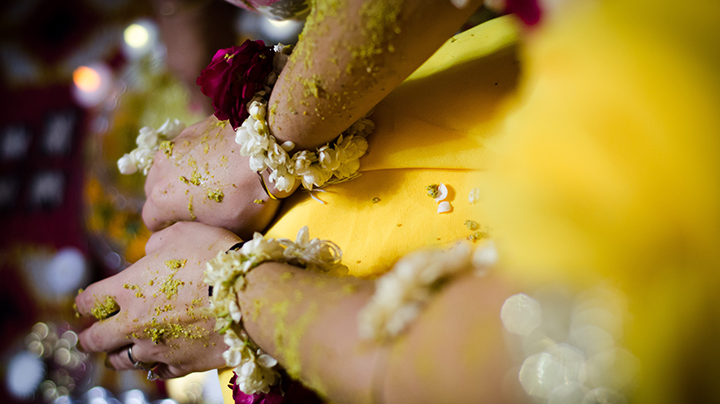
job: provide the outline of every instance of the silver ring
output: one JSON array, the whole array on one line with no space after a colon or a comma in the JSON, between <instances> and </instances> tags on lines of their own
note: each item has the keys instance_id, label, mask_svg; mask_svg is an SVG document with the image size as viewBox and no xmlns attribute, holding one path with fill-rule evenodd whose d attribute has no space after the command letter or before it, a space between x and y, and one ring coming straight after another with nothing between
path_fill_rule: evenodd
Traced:
<instances>
[{"instance_id":1,"label":"silver ring","mask_svg":"<svg viewBox=\"0 0 720 404\"><path fill-rule=\"evenodd\" d=\"M135 359L132 354L132 346L129 346L127 352L128 357L132 364L136 369L148 372L147 376L147 380L152 381L158 379L158 375L152 370L158 365L156 364L146 364Z\"/></svg>"}]
</instances>

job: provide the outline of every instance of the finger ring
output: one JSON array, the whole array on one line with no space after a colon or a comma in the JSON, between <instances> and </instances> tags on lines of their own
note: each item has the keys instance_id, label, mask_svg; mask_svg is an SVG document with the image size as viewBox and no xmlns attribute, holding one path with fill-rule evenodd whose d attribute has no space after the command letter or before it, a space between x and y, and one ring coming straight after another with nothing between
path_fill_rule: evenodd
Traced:
<instances>
[{"instance_id":1,"label":"finger ring","mask_svg":"<svg viewBox=\"0 0 720 404\"><path fill-rule=\"evenodd\" d=\"M132 346L129 346L127 352L128 357L132 364L136 369L146 371L148 372L147 377L148 380L155 380L159 377L153 370L157 365L157 363L153 364L147 364L139 361L134 358L132 354Z\"/></svg>"}]
</instances>

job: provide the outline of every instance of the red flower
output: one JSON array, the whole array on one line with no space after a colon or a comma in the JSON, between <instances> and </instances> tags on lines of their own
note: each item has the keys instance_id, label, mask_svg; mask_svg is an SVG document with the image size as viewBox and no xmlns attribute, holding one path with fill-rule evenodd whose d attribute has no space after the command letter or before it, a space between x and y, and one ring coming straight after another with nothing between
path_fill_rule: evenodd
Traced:
<instances>
[{"instance_id":1,"label":"red flower","mask_svg":"<svg viewBox=\"0 0 720 404\"><path fill-rule=\"evenodd\" d=\"M233 390L233 397L235 404L282 404L286 402L286 398L282 392L279 386L273 386L268 394L259 392L251 395L246 394L242 392L237 384L235 384L237 377L236 373L234 371L228 387Z\"/></svg>"},{"instance_id":2,"label":"red flower","mask_svg":"<svg viewBox=\"0 0 720 404\"><path fill-rule=\"evenodd\" d=\"M505 12L510 13L515 13L526 25L531 26L538 24L541 21L542 13L538 0L507 0Z\"/></svg>"},{"instance_id":3,"label":"red flower","mask_svg":"<svg viewBox=\"0 0 720 404\"><path fill-rule=\"evenodd\" d=\"M242 45L220 50L216 53L209 65L203 71L195 83L201 86L201 92L212 99L212 104L215 110L214 115L220 120L229 120L234 129L240 126L249 115L246 104L250 101L256 92L262 89L266 76L272 71L274 51L271 47L266 47L263 41L254 41L246 40Z\"/></svg>"},{"instance_id":4,"label":"red flower","mask_svg":"<svg viewBox=\"0 0 720 404\"><path fill-rule=\"evenodd\" d=\"M243 393L236 383L237 377L234 371L228 386L233 392L233 397L235 404L321 404L325 402L318 397L313 391L302 385L302 383L291 379L283 372L281 374L281 381L280 385L272 386L269 393L257 393L250 395Z\"/></svg>"}]
</instances>

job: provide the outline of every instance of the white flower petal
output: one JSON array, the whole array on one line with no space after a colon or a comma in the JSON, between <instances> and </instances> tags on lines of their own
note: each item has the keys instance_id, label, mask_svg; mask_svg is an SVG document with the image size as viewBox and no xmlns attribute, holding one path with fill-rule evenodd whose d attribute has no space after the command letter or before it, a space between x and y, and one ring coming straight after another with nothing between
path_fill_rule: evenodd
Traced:
<instances>
[{"instance_id":1,"label":"white flower petal","mask_svg":"<svg viewBox=\"0 0 720 404\"><path fill-rule=\"evenodd\" d=\"M138 169L136 160L132 154L126 154L117 161L119 171L123 174L129 175L135 173Z\"/></svg>"},{"instance_id":2,"label":"white flower petal","mask_svg":"<svg viewBox=\"0 0 720 404\"><path fill-rule=\"evenodd\" d=\"M470 204L475 204L479 199L480 194L480 190L477 186L469 192L468 196L468 200Z\"/></svg>"},{"instance_id":3,"label":"white flower petal","mask_svg":"<svg viewBox=\"0 0 720 404\"><path fill-rule=\"evenodd\" d=\"M271 368L275 366L277 364L277 360L266 354L263 354L258 356L258 363L263 366L267 368Z\"/></svg>"},{"instance_id":4,"label":"white flower petal","mask_svg":"<svg viewBox=\"0 0 720 404\"><path fill-rule=\"evenodd\" d=\"M452 206L449 202L445 201L439 203L437 211L440 214L444 213L448 213L452 211Z\"/></svg>"},{"instance_id":5,"label":"white flower petal","mask_svg":"<svg viewBox=\"0 0 720 404\"><path fill-rule=\"evenodd\" d=\"M171 140L177 137L186 127L186 125L177 119L172 119L174 120L167 119L166 122L156 131L163 135L164 139Z\"/></svg>"},{"instance_id":6,"label":"white flower petal","mask_svg":"<svg viewBox=\"0 0 720 404\"><path fill-rule=\"evenodd\" d=\"M434 198L435 202L439 203L444 200L448 197L448 190L445 184L441 183L440 183L437 188L437 192L438 192L437 196Z\"/></svg>"},{"instance_id":7,"label":"white flower petal","mask_svg":"<svg viewBox=\"0 0 720 404\"><path fill-rule=\"evenodd\" d=\"M136 140L136 142L139 148L147 149L151 149L158 146L160 142L160 136L158 132L154 129L150 127L144 127L140 129L140 132Z\"/></svg>"},{"instance_id":8,"label":"white flower petal","mask_svg":"<svg viewBox=\"0 0 720 404\"><path fill-rule=\"evenodd\" d=\"M240 322L242 318L242 314L236 302L235 301L231 301L228 308L229 310L230 315L232 319L235 323L239 323Z\"/></svg>"}]
</instances>

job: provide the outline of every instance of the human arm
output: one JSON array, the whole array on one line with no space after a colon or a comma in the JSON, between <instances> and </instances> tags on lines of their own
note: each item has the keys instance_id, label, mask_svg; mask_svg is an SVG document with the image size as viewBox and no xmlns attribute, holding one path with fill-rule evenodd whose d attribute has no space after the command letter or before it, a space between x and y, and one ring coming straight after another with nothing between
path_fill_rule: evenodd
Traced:
<instances>
[{"instance_id":1,"label":"human arm","mask_svg":"<svg viewBox=\"0 0 720 404\"><path fill-rule=\"evenodd\" d=\"M491 277L481 278L466 276L455 279L436 295L426 309L399 340L387 346L360 340L358 336L357 314L367 303L373 292L372 282L350 278L332 278L278 263L265 263L247 275L247 288L238 296L243 316L243 323L248 333L258 345L278 360L288 371L335 402L359 403L380 402L388 403L405 402L415 403L505 401L501 388L510 362L506 352L499 315L502 303L510 293L502 281Z\"/></svg>"},{"instance_id":2,"label":"human arm","mask_svg":"<svg viewBox=\"0 0 720 404\"><path fill-rule=\"evenodd\" d=\"M277 82L269 102L269 122L271 131L278 140L295 142L299 149L313 148L331 141L358 119L366 114L442 45L480 5L481 1L471 1L459 10L448 0L418 1L348 0L343 2L318 1L307 20L301 39Z\"/></svg>"},{"instance_id":3,"label":"human arm","mask_svg":"<svg viewBox=\"0 0 720 404\"><path fill-rule=\"evenodd\" d=\"M114 276L92 284L76 297L76 306L80 315L88 317L101 317L79 335L79 342L85 352L108 352L107 363L116 370L134 369L127 355L127 349L131 346L134 359L146 363L160 363L155 371L163 378L179 377L188 373L222 367L225 363L221 355L225 347L221 336L214 331L215 320L203 313L202 308L208 305L208 289L202 280L206 262L215 257L218 251L224 251L239 241L238 237L228 231L196 223L179 223L152 235L146 246L146 257Z\"/></svg>"}]
</instances>

